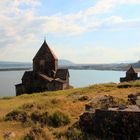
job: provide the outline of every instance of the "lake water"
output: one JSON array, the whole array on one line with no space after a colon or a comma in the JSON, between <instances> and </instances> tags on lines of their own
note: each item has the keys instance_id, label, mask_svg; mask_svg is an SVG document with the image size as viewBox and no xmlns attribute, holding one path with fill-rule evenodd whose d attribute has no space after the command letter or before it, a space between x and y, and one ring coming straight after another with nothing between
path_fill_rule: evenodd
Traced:
<instances>
[{"instance_id":1,"label":"lake water","mask_svg":"<svg viewBox=\"0 0 140 140\"><path fill-rule=\"evenodd\" d=\"M107 71L89 70L69 70L70 74L70 84L74 86L75 87L83 87L88 86L93 84L102 83L114 82L118 83L119 82L119 78L125 76L125 72L117 71ZM4 72L0 72L0 96L15 96L15 84L21 83L21 79L24 73L24 71L6 71Z\"/></svg>"}]
</instances>

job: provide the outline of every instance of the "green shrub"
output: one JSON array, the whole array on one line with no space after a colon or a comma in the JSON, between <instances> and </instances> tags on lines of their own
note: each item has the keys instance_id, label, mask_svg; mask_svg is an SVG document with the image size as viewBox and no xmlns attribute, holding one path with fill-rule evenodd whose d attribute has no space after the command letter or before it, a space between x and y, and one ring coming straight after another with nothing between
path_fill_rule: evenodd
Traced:
<instances>
[{"instance_id":1,"label":"green shrub","mask_svg":"<svg viewBox=\"0 0 140 140\"><path fill-rule=\"evenodd\" d=\"M136 80L138 81L135 81L131 84L135 87L140 87L140 80Z\"/></svg>"},{"instance_id":2,"label":"green shrub","mask_svg":"<svg viewBox=\"0 0 140 140\"><path fill-rule=\"evenodd\" d=\"M54 112L50 117L50 121L52 122L50 122L52 126L57 127L61 126L66 125L71 122L70 121L70 120L68 116L63 113L59 111Z\"/></svg>"},{"instance_id":3,"label":"green shrub","mask_svg":"<svg viewBox=\"0 0 140 140\"><path fill-rule=\"evenodd\" d=\"M34 140L33 136L32 136L29 134L27 134L24 138L24 140Z\"/></svg>"},{"instance_id":4,"label":"green shrub","mask_svg":"<svg viewBox=\"0 0 140 140\"><path fill-rule=\"evenodd\" d=\"M77 100L81 101L85 101L89 99L89 97L87 96L82 96Z\"/></svg>"},{"instance_id":5,"label":"green shrub","mask_svg":"<svg viewBox=\"0 0 140 140\"><path fill-rule=\"evenodd\" d=\"M0 99L7 100L13 99L13 97L11 96L5 96L7 97L0 98Z\"/></svg>"},{"instance_id":6,"label":"green shrub","mask_svg":"<svg viewBox=\"0 0 140 140\"><path fill-rule=\"evenodd\" d=\"M30 117L32 122L33 121L35 124L39 123L42 127L46 125L48 122L49 124L49 119L48 112L41 113L37 111L34 112L33 111Z\"/></svg>"},{"instance_id":7,"label":"green shrub","mask_svg":"<svg viewBox=\"0 0 140 140\"><path fill-rule=\"evenodd\" d=\"M66 133L66 136L68 140L84 140L82 131L80 129L74 128L72 129L68 129Z\"/></svg>"},{"instance_id":8,"label":"green shrub","mask_svg":"<svg viewBox=\"0 0 140 140\"><path fill-rule=\"evenodd\" d=\"M34 112L33 111L30 117L32 121L36 124L38 122L39 122L41 114L37 111Z\"/></svg>"},{"instance_id":9,"label":"green shrub","mask_svg":"<svg viewBox=\"0 0 140 140\"><path fill-rule=\"evenodd\" d=\"M47 124L49 124L50 120L49 119L48 112L45 112L41 114L39 121L42 127L46 125Z\"/></svg>"},{"instance_id":10,"label":"green shrub","mask_svg":"<svg viewBox=\"0 0 140 140\"><path fill-rule=\"evenodd\" d=\"M56 132L52 134L58 139L61 139L63 137L63 133L61 132Z\"/></svg>"},{"instance_id":11,"label":"green shrub","mask_svg":"<svg viewBox=\"0 0 140 140\"><path fill-rule=\"evenodd\" d=\"M129 83L126 82L118 84L118 86L116 87L121 88L129 88L133 86Z\"/></svg>"},{"instance_id":12,"label":"green shrub","mask_svg":"<svg viewBox=\"0 0 140 140\"><path fill-rule=\"evenodd\" d=\"M25 110L31 110L34 106L34 104L32 103L25 103L27 104L23 104L21 108Z\"/></svg>"},{"instance_id":13,"label":"green shrub","mask_svg":"<svg viewBox=\"0 0 140 140\"><path fill-rule=\"evenodd\" d=\"M27 135L26 136L25 135L23 139L26 140L52 140L52 137L46 134L44 130L42 128L38 127L35 127L31 128L31 129Z\"/></svg>"},{"instance_id":14,"label":"green shrub","mask_svg":"<svg viewBox=\"0 0 140 140\"><path fill-rule=\"evenodd\" d=\"M7 121L13 121L14 120L23 122L23 123L27 121L27 117L28 117L26 112L19 110L14 110L12 111L5 116L4 120Z\"/></svg>"}]
</instances>

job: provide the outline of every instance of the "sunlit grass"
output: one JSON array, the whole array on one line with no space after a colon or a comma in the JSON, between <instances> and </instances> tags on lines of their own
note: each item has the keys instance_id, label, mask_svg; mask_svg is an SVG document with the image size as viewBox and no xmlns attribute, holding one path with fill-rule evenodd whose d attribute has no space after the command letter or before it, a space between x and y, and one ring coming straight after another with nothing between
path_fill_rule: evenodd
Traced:
<instances>
[{"instance_id":1,"label":"sunlit grass","mask_svg":"<svg viewBox=\"0 0 140 140\"><path fill-rule=\"evenodd\" d=\"M140 90L140 81L136 81L134 82L125 83L117 84L113 83L101 84L92 85L84 88L69 89L67 90L52 92L47 92L31 94L25 94L20 96L14 97L5 97L0 99L0 131L0 136L2 137L4 132L11 131L16 133L17 139L19 139L29 131L30 127L30 126L23 127L21 123L17 122L5 122L4 119L5 115L11 111L19 109L24 111L30 114L36 111L40 112L41 113L48 112L51 116L55 111L59 111L63 113L68 116L69 116L70 122L68 125L59 127L60 128L54 128L46 126L44 129L48 129L49 133L53 136L54 133L59 131L60 132L65 132L68 127L72 125L79 119L79 115L84 112L85 104L86 104L92 99L93 99L98 96L105 95L111 95L115 97L118 97L118 102L122 102L121 97L125 103L127 102L127 98L128 94L134 93L134 94L139 92ZM129 87L125 88L123 85L127 85L126 84L130 85ZM122 85L122 87L123 88L118 88L119 85ZM86 101L81 99L85 99L86 96Z\"/></svg>"}]
</instances>

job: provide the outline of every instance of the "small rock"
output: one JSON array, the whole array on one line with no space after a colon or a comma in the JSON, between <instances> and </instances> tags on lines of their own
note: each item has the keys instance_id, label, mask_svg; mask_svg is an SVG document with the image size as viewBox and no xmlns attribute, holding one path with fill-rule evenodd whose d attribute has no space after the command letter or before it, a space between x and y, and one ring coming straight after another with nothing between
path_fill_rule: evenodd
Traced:
<instances>
[{"instance_id":1,"label":"small rock","mask_svg":"<svg viewBox=\"0 0 140 140\"><path fill-rule=\"evenodd\" d=\"M129 94L128 97L128 102L129 102L134 105L136 104L137 96L133 94Z\"/></svg>"},{"instance_id":2,"label":"small rock","mask_svg":"<svg viewBox=\"0 0 140 140\"><path fill-rule=\"evenodd\" d=\"M140 100L136 100L136 104L140 109Z\"/></svg>"},{"instance_id":3,"label":"small rock","mask_svg":"<svg viewBox=\"0 0 140 140\"><path fill-rule=\"evenodd\" d=\"M127 108L127 106L123 104L122 104L118 106L118 110L123 110Z\"/></svg>"},{"instance_id":4,"label":"small rock","mask_svg":"<svg viewBox=\"0 0 140 140\"><path fill-rule=\"evenodd\" d=\"M131 105L127 107L129 108L128 109L135 112L140 112L140 108L136 105Z\"/></svg>"},{"instance_id":5,"label":"small rock","mask_svg":"<svg viewBox=\"0 0 140 140\"><path fill-rule=\"evenodd\" d=\"M94 107L92 105L88 104L86 104L85 107L85 111L94 111Z\"/></svg>"},{"instance_id":6,"label":"small rock","mask_svg":"<svg viewBox=\"0 0 140 140\"><path fill-rule=\"evenodd\" d=\"M79 99L79 101L85 101L89 99L89 97L87 96L81 96Z\"/></svg>"}]
</instances>

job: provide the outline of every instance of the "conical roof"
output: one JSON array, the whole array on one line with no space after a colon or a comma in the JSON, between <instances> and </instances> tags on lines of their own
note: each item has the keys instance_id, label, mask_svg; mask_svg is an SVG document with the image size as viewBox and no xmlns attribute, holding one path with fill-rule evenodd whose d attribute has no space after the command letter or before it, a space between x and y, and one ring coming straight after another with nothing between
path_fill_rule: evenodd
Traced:
<instances>
[{"instance_id":1,"label":"conical roof","mask_svg":"<svg viewBox=\"0 0 140 140\"><path fill-rule=\"evenodd\" d=\"M41 47L33 59L33 60L38 57L42 56L44 54L48 54L48 53L52 55L52 56L55 60L59 60L58 59L51 48L49 46L46 41L45 39Z\"/></svg>"},{"instance_id":2,"label":"conical roof","mask_svg":"<svg viewBox=\"0 0 140 140\"><path fill-rule=\"evenodd\" d=\"M136 72L132 66L128 69L127 73L136 73Z\"/></svg>"}]
</instances>

